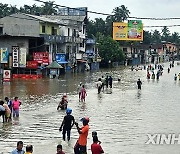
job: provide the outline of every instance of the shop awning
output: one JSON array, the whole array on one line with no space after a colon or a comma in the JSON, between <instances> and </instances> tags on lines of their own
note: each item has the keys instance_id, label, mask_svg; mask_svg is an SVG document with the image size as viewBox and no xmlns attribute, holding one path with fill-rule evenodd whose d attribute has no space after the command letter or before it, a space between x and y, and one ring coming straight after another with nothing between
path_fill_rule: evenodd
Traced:
<instances>
[{"instance_id":1,"label":"shop awning","mask_svg":"<svg viewBox=\"0 0 180 154\"><path fill-rule=\"evenodd\" d=\"M58 68L56 69L63 68L62 66L55 61L54 60L51 64L46 67L47 68L55 69Z\"/></svg>"}]
</instances>

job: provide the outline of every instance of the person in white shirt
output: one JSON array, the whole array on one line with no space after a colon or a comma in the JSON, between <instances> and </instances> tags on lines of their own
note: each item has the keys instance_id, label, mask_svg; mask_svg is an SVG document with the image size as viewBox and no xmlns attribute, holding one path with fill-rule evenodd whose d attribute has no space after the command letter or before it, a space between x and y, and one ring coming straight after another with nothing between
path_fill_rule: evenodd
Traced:
<instances>
[{"instance_id":1,"label":"person in white shirt","mask_svg":"<svg viewBox=\"0 0 180 154\"><path fill-rule=\"evenodd\" d=\"M102 83L101 78L99 78L97 83L98 93L99 94L100 94L102 87Z\"/></svg>"}]
</instances>

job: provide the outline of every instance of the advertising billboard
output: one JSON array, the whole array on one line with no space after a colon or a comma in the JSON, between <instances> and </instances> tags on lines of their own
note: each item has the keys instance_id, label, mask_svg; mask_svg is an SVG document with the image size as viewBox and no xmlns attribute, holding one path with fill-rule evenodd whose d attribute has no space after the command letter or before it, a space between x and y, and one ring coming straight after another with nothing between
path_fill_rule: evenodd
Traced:
<instances>
[{"instance_id":1,"label":"advertising billboard","mask_svg":"<svg viewBox=\"0 0 180 154\"><path fill-rule=\"evenodd\" d=\"M0 59L0 63L8 63L8 49L6 48L0 48L0 56L1 54Z\"/></svg>"},{"instance_id":2,"label":"advertising billboard","mask_svg":"<svg viewBox=\"0 0 180 154\"><path fill-rule=\"evenodd\" d=\"M143 25L141 20L129 20L128 23L118 22L114 22L113 25L113 38L114 40L118 40L135 41L143 41Z\"/></svg>"},{"instance_id":3,"label":"advertising billboard","mask_svg":"<svg viewBox=\"0 0 180 154\"><path fill-rule=\"evenodd\" d=\"M20 48L19 61L19 67L26 67L26 48Z\"/></svg>"},{"instance_id":4,"label":"advertising billboard","mask_svg":"<svg viewBox=\"0 0 180 154\"><path fill-rule=\"evenodd\" d=\"M12 47L13 59L13 67L19 67L19 47L18 46L14 46Z\"/></svg>"}]
</instances>

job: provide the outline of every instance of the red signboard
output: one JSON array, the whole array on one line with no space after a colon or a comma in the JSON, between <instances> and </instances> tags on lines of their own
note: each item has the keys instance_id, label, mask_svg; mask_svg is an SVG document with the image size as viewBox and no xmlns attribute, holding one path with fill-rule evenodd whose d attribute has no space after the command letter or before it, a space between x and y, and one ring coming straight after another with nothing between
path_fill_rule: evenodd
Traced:
<instances>
[{"instance_id":1,"label":"red signboard","mask_svg":"<svg viewBox=\"0 0 180 154\"><path fill-rule=\"evenodd\" d=\"M25 67L30 68L37 69L38 67L38 62L36 61L27 61L26 65L28 65Z\"/></svg>"},{"instance_id":2,"label":"red signboard","mask_svg":"<svg viewBox=\"0 0 180 154\"><path fill-rule=\"evenodd\" d=\"M49 53L47 52L34 52L33 55L33 60L36 61L41 64L48 65L49 63Z\"/></svg>"}]
</instances>

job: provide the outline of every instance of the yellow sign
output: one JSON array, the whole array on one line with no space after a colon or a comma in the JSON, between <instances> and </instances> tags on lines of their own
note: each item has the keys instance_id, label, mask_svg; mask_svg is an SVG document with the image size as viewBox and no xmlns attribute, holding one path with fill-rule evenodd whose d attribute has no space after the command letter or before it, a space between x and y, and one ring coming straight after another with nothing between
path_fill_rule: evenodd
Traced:
<instances>
[{"instance_id":1,"label":"yellow sign","mask_svg":"<svg viewBox=\"0 0 180 154\"><path fill-rule=\"evenodd\" d=\"M113 39L115 40L119 40L136 41L143 41L143 25L141 20L131 20L129 21L127 22L129 23L118 22L114 22L113 25Z\"/></svg>"}]
</instances>

